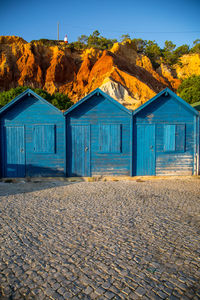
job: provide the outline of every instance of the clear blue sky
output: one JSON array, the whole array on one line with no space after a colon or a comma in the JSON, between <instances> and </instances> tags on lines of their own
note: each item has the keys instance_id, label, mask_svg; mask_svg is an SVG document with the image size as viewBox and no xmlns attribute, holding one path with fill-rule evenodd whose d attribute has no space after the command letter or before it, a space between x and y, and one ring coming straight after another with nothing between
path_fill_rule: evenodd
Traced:
<instances>
[{"instance_id":1,"label":"clear blue sky","mask_svg":"<svg viewBox=\"0 0 200 300\"><path fill-rule=\"evenodd\" d=\"M200 0L169 0L165 1L161 0L126 0L122 1L116 0L84 0L80 1L76 0L34 0L1 0L0 9L0 35L14 35L22 37L27 41L44 38L53 39L57 39L57 23L60 22L60 39L63 39L66 33L70 42L77 40L77 37L83 34L90 35L95 29L99 30L102 35L108 38L115 38L119 39L122 34L130 34L131 38L140 38L150 40L155 40L162 48L165 40L171 40L178 46L186 43L191 46L193 41L200 37Z\"/></svg>"}]
</instances>

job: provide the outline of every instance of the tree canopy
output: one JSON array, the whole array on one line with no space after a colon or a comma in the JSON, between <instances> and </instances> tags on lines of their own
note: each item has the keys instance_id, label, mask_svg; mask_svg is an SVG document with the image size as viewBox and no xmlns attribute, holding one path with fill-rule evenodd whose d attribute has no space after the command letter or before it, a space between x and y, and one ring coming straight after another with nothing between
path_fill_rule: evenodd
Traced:
<instances>
[{"instance_id":1,"label":"tree canopy","mask_svg":"<svg viewBox=\"0 0 200 300\"><path fill-rule=\"evenodd\" d=\"M100 35L100 32L97 30L95 30L92 34L88 36L86 35L80 35L82 36L78 37L78 41L70 43L68 47L72 49L77 49L79 50L89 48L93 48L103 50L110 49L117 40L115 39L108 39Z\"/></svg>"},{"instance_id":2,"label":"tree canopy","mask_svg":"<svg viewBox=\"0 0 200 300\"><path fill-rule=\"evenodd\" d=\"M27 89L30 88L36 93L43 98L61 110L65 110L69 108L74 103L72 103L67 95L59 93L50 94L46 91L42 89L36 88L35 89L30 87L24 86L18 86L18 87L10 89L9 91L4 91L0 93L0 108L2 107L12 100Z\"/></svg>"},{"instance_id":3,"label":"tree canopy","mask_svg":"<svg viewBox=\"0 0 200 300\"><path fill-rule=\"evenodd\" d=\"M182 99L191 104L200 101L200 76L196 76L194 75L190 77L182 81L182 82L177 91Z\"/></svg>"},{"instance_id":4,"label":"tree canopy","mask_svg":"<svg viewBox=\"0 0 200 300\"><path fill-rule=\"evenodd\" d=\"M120 39L121 41L122 42L128 39L130 39L130 35L128 34L123 34Z\"/></svg>"},{"instance_id":5,"label":"tree canopy","mask_svg":"<svg viewBox=\"0 0 200 300\"><path fill-rule=\"evenodd\" d=\"M154 41L150 41L149 39L149 41L145 43L145 45L144 54L149 57L150 61L151 59L152 64L155 68L159 66L161 53L161 50L157 43Z\"/></svg>"},{"instance_id":6,"label":"tree canopy","mask_svg":"<svg viewBox=\"0 0 200 300\"><path fill-rule=\"evenodd\" d=\"M193 42L193 46L190 51L192 53L196 53L200 54L200 39L198 39Z\"/></svg>"}]
</instances>

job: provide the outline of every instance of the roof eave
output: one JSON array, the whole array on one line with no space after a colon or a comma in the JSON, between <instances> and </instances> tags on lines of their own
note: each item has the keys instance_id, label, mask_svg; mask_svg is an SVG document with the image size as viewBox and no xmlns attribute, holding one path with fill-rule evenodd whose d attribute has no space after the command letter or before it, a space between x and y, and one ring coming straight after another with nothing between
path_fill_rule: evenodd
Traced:
<instances>
[{"instance_id":1,"label":"roof eave","mask_svg":"<svg viewBox=\"0 0 200 300\"><path fill-rule=\"evenodd\" d=\"M37 94L30 89L28 89L26 90L12 100L0 109L0 114L4 113L6 111L15 104L19 101L25 96L28 94L30 94L39 100L45 103L50 106L55 110L61 114L63 114L60 110Z\"/></svg>"},{"instance_id":2,"label":"roof eave","mask_svg":"<svg viewBox=\"0 0 200 300\"><path fill-rule=\"evenodd\" d=\"M125 107L116 100L112 98L112 97L105 93L99 88L96 89L87 95L72 106L64 113L65 116L71 112L79 106L85 102L89 99L96 94L100 94L104 97L110 101L115 105L117 106L122 110L131 115L133 113Z\"/></svg>"},{"instance_id":3,"label":"roof eave","mask_svg":"<svg viewBox=\"0 0 200 300\"><path fill-rule=\"evenodd\" d=\"M133 114L135 115L145 108L146 107L148 106L157 99L165 93L169 93L171 96L175 97L176 100L182 103L183 107L184 106L193 113L197 115L199 115L196 109L195 109L189 104L181 98L168 88L166 88L160 92L152 98L146 102L134 111Z\"/></svg>"}]
</instances>

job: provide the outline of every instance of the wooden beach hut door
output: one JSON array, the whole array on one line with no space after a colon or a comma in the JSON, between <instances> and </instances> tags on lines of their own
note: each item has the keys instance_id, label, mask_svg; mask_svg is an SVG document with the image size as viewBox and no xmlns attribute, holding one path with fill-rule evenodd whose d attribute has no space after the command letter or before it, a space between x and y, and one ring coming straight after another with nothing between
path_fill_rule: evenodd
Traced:
<instances>
[{"instance_id":1,"label":"wooden beach hut door","mask_svg":"<svg viewBox=\"0 0 200 300\"><path fill-rule=\"evenodd\" d=\"M5 144L4 151L4 176L7 177L25 177L25 152L24 131L24 127L22 126L11 126L7 127L4 127L4 146Z\"/></svg>"},{"instance_id":2,"label":"wooden beach hut door","mask_svg":"<svg viewBox=\"0 0 200 300\"><path fill-rule=\"evenodd\" d=\"M155 125L137 125L137 140L136 149L137 153L136 164L136 175L139 176L143 176L147 175L152 176L150 175L155 175Z\"/></svg>"},{"instance_id":3,"label":"wooden beach hut door","mask_svg":"<svg viewBox=\"0 0 200 300\"><path fill-rule=\"evenodd\" d=\"M71 170L69 175L72 176L90 176L90 125L72 125L71 128L71 152L72 150L71 157Z\"/></svg>"}]
</instances>

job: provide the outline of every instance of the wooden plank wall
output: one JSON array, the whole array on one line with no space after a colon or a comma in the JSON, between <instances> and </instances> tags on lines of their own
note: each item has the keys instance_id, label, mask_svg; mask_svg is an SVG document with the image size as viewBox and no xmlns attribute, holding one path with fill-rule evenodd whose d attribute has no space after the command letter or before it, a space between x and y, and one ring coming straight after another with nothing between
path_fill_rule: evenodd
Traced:
<instances>
[{"instance_id":1,"label":"wooden plank wall","mask_svg":"<svg viewBox=\"0 0 200 300\"><path fill-rule=\"evenodd\" d=\"M162 96L154 102L139 112L135 117L135 124L155 124L156 128L155 138L156 144L156 149L155 153L156 157L156 163L155 167L156 171L156 175L192 175L194 172L194 156L196 144L195 145L194 130L194 117L193 113L188 110L180 103L174 100L172 96L164 97L166 96ZM164 152L164 126L167 124L185 124L185 152L180 151ZM136 138L134 135L134 142ZM138 158L134 157L136 159Z\"/></svg>"},{"instance_id":2,"label":"wooden plank wall","mask_svg":"<svg viewBox=\"0 0 200 300\"><path fill-rule=\"evenodd\" d=\"M12 108L2 115L1 122L1 128L4 126L17 126L21 125L25 126L25 140L26 162L26 176L65 176L65 143L64 139L65 121L63 114L47 104L39 100L32 96L25 96L26 98L22 101L15 105L11 107ZM55 153L35 153L34 148L33 131L34 125L55 125Z\"/></svg>"},{"instance_id":3,"label":"wooden plank wall","mask_svg":"<svg viewBox=\"0 0 200 300\"><path fill-rule=\"evenodd\" d=\"M90 99L81 105L71 112L67 117L67 160L71 160L71 155L70 127L71 125L80 124L84 125L89 124L90 126L90 175L130 175L131 170L130 161L131 145L132 141L130 137L131 123L131 113L130 115L106 99L101 95L95 95ZM104 153L99 149L100 142L99 129L101 124L121 124L121 153ZM70 175L70 171L68 167L68 175Z\"/></svg>"},{"instance_id":4,"label":"wooden plank wall","mask_svg":"<svg viewBox=\"0 0 200 300\"><path fill-rule=\"evenodd\" d=\"M200 175L200 115L197 119L197 164L198 166L197 171L197 175Z\"/></svg>"},{"instance_id":5,"label":"wooden plank wall","mask_svg":"<svg viewBox=\"0 0 200 300\"><path fill-rule=\"evenodd\" d=\"M0 120L0 178L4 175L2 173L3 165L2 150L3 145L2 140L3 142L2 132L1 127L2 129L1 122L1 118Z\"/></svg>"}]
</instances>

